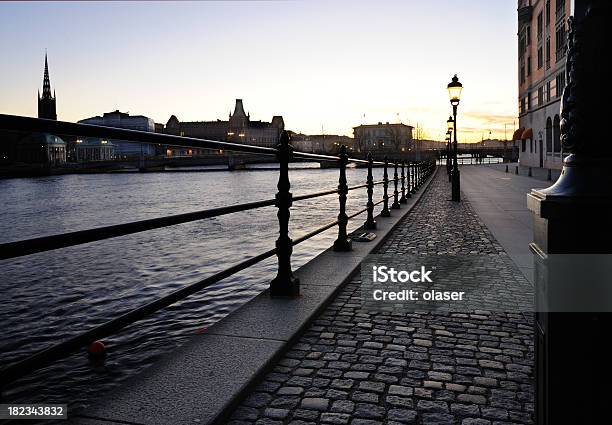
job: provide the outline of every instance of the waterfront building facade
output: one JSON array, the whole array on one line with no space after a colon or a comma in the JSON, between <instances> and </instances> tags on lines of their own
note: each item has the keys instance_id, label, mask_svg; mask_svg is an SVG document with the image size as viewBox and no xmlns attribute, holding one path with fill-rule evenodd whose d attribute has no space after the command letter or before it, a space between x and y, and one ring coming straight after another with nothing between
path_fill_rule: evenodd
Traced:
<instances>
[{"instance_id":1,"label":"waterfront building facade","mask_svg":"<svg viewBox=\"0 0 612 425\"><path fill-rule=\"evenodd\" d=\"M518 51L519 127L513 135L513 140L519 142L519 162L524 166L561 169L564 156L560 141L560 101L566 82L566 52L568 25L567 21L571 11L571 0L518 0Z\"/></svg>"},{"instance_id":2,"label":"waterfront building facade","mask_svg":"<svg viewBox=\"0 0 612 425\"><path fill-rule=\"evenodd\" d=\"M413 127L411 126L399 123L394 124L378 122L377 124L373 124L361 125L353 128L355 141L354 146L355 151L365 153L369 152L392 153L409 152L413 147Z\"/></svg>"},{"instance_id":3,"label":"waterfront building facade","mask_svg":"<svg viewBox=\"0 0 612 425\"><path fill-rule=\"evenodd\" d=\"M317 135L312 135L298 134L290 132L292 146L298 151L323 154L338 154L342 145L346 145L349 154L354 151L354 138L342 135L329 135L325 134Z\"/></svg>"},{"instance_id":4,"label":"waterfront building facade","mask_svg":"<svg viewBox=\"0 0 612 425\"><path fill-rule=\"evenodd\" d=\"M114 160L114 144L108 140L97 138L89 137L82 139L76 139L75 146L75 158L77 162L103 161Z\"/></svg>"},{"instance_id":5,"label":"waterfront building facade","mask_svg":"<svg viewBox=\"0 0 612 425\"><path fill-rule=\"evenodd\" d=\"M237 143L268 147L273 147L277 145L280 135L284 129L284 122L282 116L273 116L271 122L258 121L250 119L250 114L245 112L242 99L236 99L235 107L233 113L230 112L228 120L202 121L187 122L179 121L175 115L171 116L163 130L167 134L173 134L182 136Z\"/></svg>"},{"instance_id":6,"label":"waterfront building facade","mask_svg":"<svg viewBox=\"0 0 612 425\"><path fill-rule=\"evenodd\" d=\"M155 124L153 119L141 115L131 116L127 113L123 113L118 110L111 112L105 113L101 116L92 117L78 121L79 123L134 130L149 132L155 132ZM154 156L156 153L155 145L122 140L108 140L113 146L114 152L114 156L119 159L124 159L146 157Z\"/></svg>"},{"instance_id":7,"label":"waterfront building facade","mask_svg":"<svg viewBox=\"0 0 612 425\"><path fill-rule=\"evenodd\" d=\"M32 133L19 140L16 151L16 161L31 164L41 164L49 166L57 166L66 163L66 143L60 137L46 133Z\"/></svg>"}]
</instances>

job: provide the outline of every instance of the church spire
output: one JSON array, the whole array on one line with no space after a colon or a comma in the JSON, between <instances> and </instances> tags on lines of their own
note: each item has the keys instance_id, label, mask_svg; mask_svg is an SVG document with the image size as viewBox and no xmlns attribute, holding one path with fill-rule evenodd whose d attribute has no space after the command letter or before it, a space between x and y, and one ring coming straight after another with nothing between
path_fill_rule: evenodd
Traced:
<instances>
[{"instance_id":1,"label":"church spire","mask_svg":"<svg viewBox=\"0 0 612 425\"><path fill-rule=\"evenodd\" d=\"M42 98L46 98L48 99L52 98L51 94L51 90L49 74L48 65L47 53L45 51L45 63L44 70L43 85L43 89Z\"/></svg>"},{"instance_id":2,"label":"church spire","mask_svg":"<svg viewBox=\"0 0 612 425\"><path fill-rule=\"evenodd\" d=\"M55 90L52 95L49 75L47 54L45 51L45 61L43 81L43 85L42 96L41 95L40 90L38 94L38 117L41 118L56 120L57 118L56 109L56 105Z\"/></svg>"}]
</instances>

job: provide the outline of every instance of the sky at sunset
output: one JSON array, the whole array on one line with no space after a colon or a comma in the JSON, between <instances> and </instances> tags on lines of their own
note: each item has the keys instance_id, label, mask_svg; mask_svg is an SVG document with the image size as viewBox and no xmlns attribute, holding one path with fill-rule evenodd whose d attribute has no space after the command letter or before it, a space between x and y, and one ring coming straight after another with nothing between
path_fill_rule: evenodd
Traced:
<instances>
[{"instance_id":1,"label":"sky at sunset","mask_svg":"<svg viewBox=\"0 0 612 425\"><path fill-rule=\"evenodd\" d=\"M450 108L446 86L455 72L464 86L458 121L460 141L479 141L483 137L503 138L512 134L517 113L516 30L516 0L347 1L296 1L108 2L64 2L0 3L0 113L37 116L36 92L41 89L45 48L48 52L52 88L57 92L58 120L75 121L117 109L165 123L173 113L182 121L226 119L237 98L242 98L251 119L269 121L273 115L283 115L287 129L310 134L352 134L352 127L362 123L397 122L423 126L426 138L443 139Z\"/></svg>"}]
</instances>

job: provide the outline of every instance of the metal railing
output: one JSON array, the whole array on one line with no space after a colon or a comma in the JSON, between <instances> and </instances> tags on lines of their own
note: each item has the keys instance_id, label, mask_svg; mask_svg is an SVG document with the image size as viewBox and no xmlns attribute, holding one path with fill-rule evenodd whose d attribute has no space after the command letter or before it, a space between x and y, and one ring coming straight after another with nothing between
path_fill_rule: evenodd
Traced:
<instances>
[{"instance_id":1,"label":"metal railing","mask_svg":"<svg viewBox=\"0 0 612 425\"><path fill-rule=\"evenodd\" d=\"M142 306L128 311L107 322L31 355L0 370L0 389L23 376L68 356L77 350L95 341L113 334L125 327L181 300L221 280L275 255L278 262L277 276L270 282L270 295L274 297L299 296L299 280L293 275L291 261L292 247L338 225L338 236L333 246L335 251L350 251L351 245L347 229L347 221L367 212L367 218L363 225L364 229L375 229L374 207L383 203L382 216L390 216L389 199L394 200L391 209L397 209L420 187L435 168L435 161L394 162L393 195L388 194L390 180L388 174L389 160L375 161L370 152L366 160L348 157L346 147L342 146L339 156L325 155L294 151L289 142L288 132L283 131L277 148L270 148L139 131L0 114L0 130L23 132L38 132L81 137L96 137L195 148L209 148L276 156L279 163L278 191L273 199L233 205L91 229L0 244L0 260L13 258L127 235L228 214L271 206L276 206L278 210L279 234L275 248L256 255L204 279L181 288ZM289 162L294 159L337 162L339 170L339 188L294 196L290 193ZM326 196L339 194L339 213L337 219L293 240L289 236L290 207L295 202ZM367 188L368 201L365 208L349 215L346 212L346 202L349 191ZM351 162L367 166L367 180L365 184L348 187L346 179L346 166ZM384 167L382 180L374 181L371 171L375 165ZM383 184L383 198L376 203L373 199L373 188Z\"/></svg>"}]
</instances>

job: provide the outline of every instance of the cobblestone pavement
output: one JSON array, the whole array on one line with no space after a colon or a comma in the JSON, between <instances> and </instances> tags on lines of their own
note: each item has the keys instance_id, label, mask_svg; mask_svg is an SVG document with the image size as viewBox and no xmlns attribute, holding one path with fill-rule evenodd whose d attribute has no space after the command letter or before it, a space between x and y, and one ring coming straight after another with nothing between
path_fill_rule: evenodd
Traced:
<instances>
[{"instance_id":1,"label":"cobblestone pavement","mask_svg":"<svg viewBox=\"0 0 612 425\"><path fill-rule=\"evenodd\" d=\"M438 425L446 424L475 425L531 424L534 410L533 377L534 364L532 318L529 314L476 311L465 313L442 312L412 313L366 311L361 309L359 276L342 289L335 299L233 413L230 424L283 424L302 425L318 423L362 425L399 424ZM405 218L378 252L418 255L429 254L486 254L500 257L499 274L522 276L492 235L481 222L465 198L459 205L448 201L450 189L444 172L439 172L418 205Z\"/></svg>"}]
</instances>

